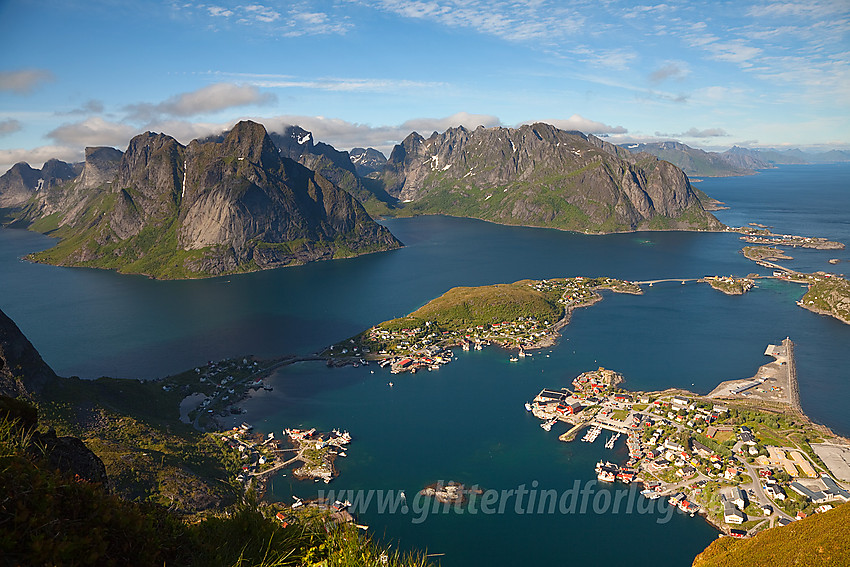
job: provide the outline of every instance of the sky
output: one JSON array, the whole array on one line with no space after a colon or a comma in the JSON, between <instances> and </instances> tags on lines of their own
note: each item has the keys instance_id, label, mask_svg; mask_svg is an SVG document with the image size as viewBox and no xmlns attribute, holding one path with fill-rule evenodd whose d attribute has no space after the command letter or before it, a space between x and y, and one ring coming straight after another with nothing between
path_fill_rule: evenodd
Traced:
<instances>
[{"instance_id":1,"label":"sky","mask_svg":"<svg viewBox=\"0 0 850 567\"><path fill-rule=\"evenodd\" d=\"M132 136L146 131L165 132L184 142L228 129L240 119L255 119L274 132L295 123L336 148L374 147L386 153L413 130L425 135L454 126L513 126L540 121L605 137L614 143L677 140L694 147L721 151L733 146L850 149L850 0L633 2L612 0L371 0L235 1L0 0L0 173L21 160L37 167L50 158L81 162L85 146L112 146L123 150Z\"/></svg>"}]
</instances>

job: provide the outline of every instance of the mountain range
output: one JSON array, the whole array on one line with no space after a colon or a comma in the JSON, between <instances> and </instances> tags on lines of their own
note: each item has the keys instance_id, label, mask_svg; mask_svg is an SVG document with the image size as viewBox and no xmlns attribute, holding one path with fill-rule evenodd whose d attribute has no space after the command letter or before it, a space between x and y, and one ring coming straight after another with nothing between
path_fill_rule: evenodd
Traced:
<instances>
[{"instance_id":1,"label":"mountain range","mask_svg":"<svg viewBox=\"0 0 850 567\"><path fill-rule=\"evenodd\" d=\"M777 150L773 149L752 149L735 146L721 153L706 151L690 147L679 142L668 141L636 144L624 144L620 146L634 152L645 152L670 162L679 167L687 174L712 177L747 175L754 174L757 170L773 168L780 165L850 162L850 152L838 150L815 153L804 152L798 149Z\"/></svg>"},{"instance_id":2,"label":"mountain range","mask_svg":"<svg viewBox=\"0 0 850 567\"><path fill-rule=\"evenodd\" d=\"M443 213L509 224L558 228L592 233L653 229L679 229L690 230L719 229L722 225L706 211L681 169L646 153L636 154L592 136L561 130L547 124L538 123L517 128L451 128L440 134L435 132L427 139L414 132L393 149L383 173L384 187L388 194L409 205L404 208L410 213Z\"/></svg>"},{"instance_id":3,"label":"mountain range","mask_svg":"<svg viewBox=\"0 0 850 567\"><path fill-rule=\"evenodd\" d=\"M262 125L244 120L222 135L195 140L185 146L170 136L150 132L133 137L125 151L104 147L88 148L82 165L49 160L40 171L19 163L0 178L0 211L5 224L44 232L61 239L54 248L32 255L31 259L52 264L106 268L160 278L202 277L276 267L397 248L402 244L371 217L440 214L476 218L500 223L555 228L595 233L641 230L716 230L723 227L704 207L709 202L694 190L681 169L646 152L636 153L579 132L567 132L542 123L515 128L451 128L426 139L415 132L394 148L388 160L373 148L358 148L351 154L314 140L311 133L297 126L269 134Z\"/></svg>"},{"instance_id":4,"label":"mountain range","mask_svg":"<svg viewBox=\"0 0 850 567\"><path fill-rule=\"evenodd\" d=\"M397 248L402 244L385 228L374 222L355 198L319 174L282 155L262 125L245 120L219 139L195 140L185 147L169 136L150 132L133 137L125 153L109 148L89 148L80 175L63 183L46 181L21 185L3 193L5 207L14 207L12 226L25 226L60 237L58 246L32 256L34 260L60 265L110 268L162 278L198 277L262 269Z\"/></svg>"}]
</instances>

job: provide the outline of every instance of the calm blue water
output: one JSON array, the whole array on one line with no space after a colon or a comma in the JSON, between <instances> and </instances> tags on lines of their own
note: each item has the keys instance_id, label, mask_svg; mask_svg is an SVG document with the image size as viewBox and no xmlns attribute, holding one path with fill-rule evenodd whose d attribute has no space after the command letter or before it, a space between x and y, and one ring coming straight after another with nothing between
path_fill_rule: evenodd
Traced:
<instances>
[{"instance_id":1,"label":"calm blue water","mask_svg":"<svg viewBox=\"0 0 850 567\"><path fill-rule=\"evenodd\" d=\"M561 387L582 371L603 366L623 372L631 389L658 389L679 385L704 394L722 380L752 376L765 359L764 347L789 335L795 342L803 408L812 418L850 436L850 417L841 403L850 398L850 373L844 355L850 342L850 326L800 309L793 303L805 292L801 286L765 281L744 297L728 297L703 285L671 283L647 288L644 296L606 295L605 301L576 313L558 345L512 366L502 350L460 353L456 362L435 372L392 378L374 366L330 370L320 364L298 364L274 376L275 392L245 402L258 429L269 432L296 425L349 429L355 437L348 458L337 461L343 475L330 486L339 489L404 489L410 498L423 485L439 480L458 480L500 490L538 481L539 489L567 490L575 480L591 481L593 463L600 457L617 456L596 445L558 443L559 431L543 432L521 406L543 386ZM13 318L60 375L156 377L225 356L307 354L383 320L407 313L455 285L476 285L570 275L609 275L626 279L689 278L710 274L743 274L761 270L738 253L742 243L732 234L647 233L593 237L548 230L506 227L465 219L426 217L385 222L407 246L401 250L359 258L203 281L163 282L100 271L35 265L19 260L24 254L51 246L51 239L24 231L0 230L0 307ZM655 522L662 516L633 514L435 515L416 525L409 516L377 514L373 509L360 520L399 544L445 554L442 565L514 565L521 561L562 562L565 556L585 563L618 560L641 561L648 543L663 540L668 552L652 558L653 565L686 565L717 533L703 521L676 514L664 525ZM699 187L732 207L716 215L727 224L764 223L780 231L824 236L850 244L850 165L785 167L748 177L704 180ZM846 271L848 252L793 251L793 268ZM282 499L313 494L319 486L280 477L273 482L273 493ZM826 261L835 256L843 262L833 268ZM494 543L507 537L512 545Z\"/></svg>"}]
</instances>

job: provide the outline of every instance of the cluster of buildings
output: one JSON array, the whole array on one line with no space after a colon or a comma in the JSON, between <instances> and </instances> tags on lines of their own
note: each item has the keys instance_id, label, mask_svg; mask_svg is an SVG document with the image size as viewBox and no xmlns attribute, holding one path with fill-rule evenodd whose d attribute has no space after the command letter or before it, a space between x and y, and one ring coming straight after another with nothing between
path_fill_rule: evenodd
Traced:
<instances>
[{"instance_id":1,"label":"cluster of buildings","mask_svg":"<svg viewBox=\"0 0 850 567\"><path fill-rule=\"evenodd\" d=\"M390 365L394 372L416 371L422 369L434 369L451 361L452 353L448 348L460 345L464 350L479 349L494 342L506 346L527 347L551 334L551 323L547 320L542 322L532 317L520 317L515 320L498 322L487 325L479 325L461 330L440 330L437 324L429 321L421 327L391 330L378 326L371 328L361 339L361 345L353 344L348 347L333 346L331 351L344 356L367 356L381 359L381 367Z\"/></svg>"},{"instance_id":2,"label":"cluster of buildings","mask_svg":"<svg viewBox=\"0 0 850 567\"><path fill-rule=\"evenodd\" d=\"M793 518L782 509L795 511L800 505L787 508L788 489L817 506L815 512L829 510L829 502L850 500L850 493L827 474L817 474L812 464L799 450L760 446L756 435L748 426L725 423L729 407L712 401L692 399L685 395L629 394L609 391L619 375L611 371L600 369L579 375L572 383L576 391L544 389L535 399L532 408L536 417L547 419L554 416L560 420L614 432L605 447L610 448L621 432L627 434L630 459L628 465L636 470L646 489L641 493L650 498L668 495L670 503L690 514L701 512L705 506L718 523L739 526L749 521L748 513L764 518L776 514L785 525ZM608 462L597 470L600 480L620 480ZM773 466L791 478L776 479ZM713 503L712 493L719 497L719 510Z\"/></svg>"},{"instance_id":3,"label":"cluster of buildings","mask_svg":"<svg viewBox=\"0 0 850 567\"><path fill-rule=\"evenodd\" d=\"M224 441L228 444L230 448L238 451L242 462L241 471L235 479L247 489L251 484L251 477L265 469L275 465L277 460L275 453L278 449L278 443L272 432L265 437L250 432L254 429L250 424L244 423L221 434Z\"/></svg>"},{"instance_id":4,"label":"cluster of buildings","mask_svg":"<svg viewBox=\"0 0 850 567\"><path fill-rule=\"evenodd\" d=\"M739 295L747 292L752 289L755 284L755 280L748 278L739 278L731 276L707 276L703 278L712 287L728 294L735 295Z\"/></svg>"},{"instance_id":5,"label":"cluster of buildings","mask_svg":"<svg viewBox=\"0 0 850 567\"><path fill-rule=\"evenodd\" d=\"M260 377L268 368L269 362L260 363L248 357L240 359L224 359L217 362L210 361L205 365L179 375L165 379L162 389L167 392L177 390L186 395L196 394L198 402L195 406L187 412L187 417L200 429L219 430L221 426L214 418L243 413L236 404L245 398L249 391L261 389L272 390Z\"/></svg>"}]
</instances>

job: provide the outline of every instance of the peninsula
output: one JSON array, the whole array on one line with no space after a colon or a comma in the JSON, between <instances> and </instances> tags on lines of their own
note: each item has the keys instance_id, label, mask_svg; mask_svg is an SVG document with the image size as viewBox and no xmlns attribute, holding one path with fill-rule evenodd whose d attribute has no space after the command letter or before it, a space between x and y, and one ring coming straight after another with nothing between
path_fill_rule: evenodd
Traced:
<instances>
[{"instance_id":1,"label":"peninsula","mask_svg":"<svg viewBox=\"0 0 850 567\"><path fill-rule=\"evenodd\" d=\"M450 347L459 346L466 350L496 343L500 347L518 349L518 356L525 356L525 351L550 346L557 340L559 330L568 323L573 309L592 305L603 299L600 291L607 290L616 293L643 294L641 288L633 283L606 277L591 278L579 277L538 280L523 280L510 284L454 288L407 316L384 322L348 340L331 346L321 354L328 358L328 365L359 364L372 360L380 362L382 366L391 365L393 372L415 371L421 368L433 369L451 360Z\"/></svg>"},{"instance_id":2,"label":"peninsula","mask_svg":"<svg viewBox=\"0 0 850 567\"><path fill-rule=\"evenodd\" d=\"M724 382L705 397L682 390L630 392L617 388L623 378L618 373L602 368L578 376L569 388L542 390L526 408L539 418L547 431L561 421L570 427L559 439L571 442L582 428L590 428L581 440L592 443L605 431L610 432L604 448L611 451L621 436L625 436L630 458L623 466L601 459L595 470L601 482L643 483L645 498L666 497L686 513L703 515L723 532L740 537L830 509L850 499L850 469L845 465L850 456L850 442L806 418L800 407L792 340L786 339L779 345L768 345L765 354L774 358L750 379Z\"/></svg>"}]
</instances>

